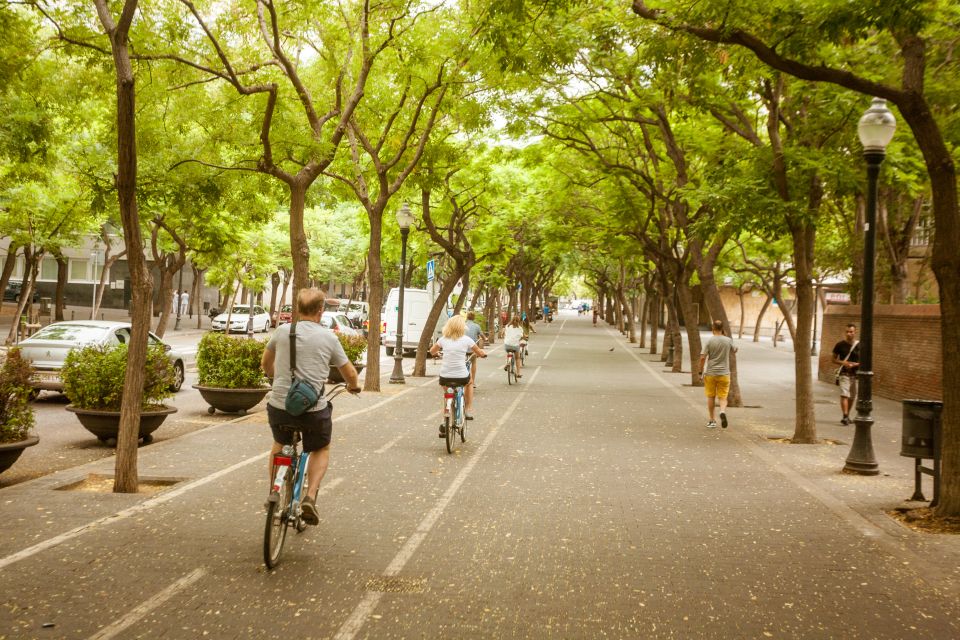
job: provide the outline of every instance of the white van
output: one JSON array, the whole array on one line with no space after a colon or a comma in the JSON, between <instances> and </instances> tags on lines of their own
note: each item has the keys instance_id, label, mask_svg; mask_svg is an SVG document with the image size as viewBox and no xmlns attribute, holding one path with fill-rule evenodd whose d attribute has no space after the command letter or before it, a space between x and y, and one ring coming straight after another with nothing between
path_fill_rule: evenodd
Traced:
<instances>
[{"instance_id":1,"label":"white van","mask_svg":"<svg viewBox=\"0 0 960 640\"><path fill-rule=\"evenodd\" d=\"M403 321L405 326L402 337L403 341L402 348L406 351L415 351L425 327L433 302L430 292L424 289L404 288L404 306ZM399 306L399 288L393 288L387 295L381 318L382 340L388 356L393 356L396 348L397 328L397 318ZM442 311L430 345L440 336L443 324L446 320L447 314Z\"/></svg>"}]
</instances>

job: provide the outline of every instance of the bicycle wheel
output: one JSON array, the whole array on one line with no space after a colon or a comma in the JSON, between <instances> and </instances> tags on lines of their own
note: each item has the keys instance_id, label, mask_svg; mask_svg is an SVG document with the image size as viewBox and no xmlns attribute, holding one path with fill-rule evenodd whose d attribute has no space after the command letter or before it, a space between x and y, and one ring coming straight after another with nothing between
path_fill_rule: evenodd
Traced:
<instances>
[{"instance_id":1,"label":"bicycle wheel","mask_svg":"<svg viewBox=\"0 0 960 640\"><path fill-rule=\"evenodd\" d=\"M265 564L269 570L278 565L287 530L287 517L291 506L293 479L293 468L287 474L284 482L279 489L279 500L270 503L267 513L264 536L264 545L263 550Z\"/></svg>"},{"instance_id":2,"label":"bicycle wheel","mask_svg":"<svg viewBox=\"0 0 960 640\"><path fill-rule=\"evenodd\" d=\"M514 364L513 359L509 359L507 367L507 375L508 385L512 385L512 377L514 374Z\"/></svg>"},{"instance_id":3,"label":"bicycle wheel","mask_svg":"<svg viewBox=\"0 0 960 640\"><path fill-rule=\"evenodd\" d=\"M453 453L454 448L455 436L454 423L449 416L444 417L446 450L450 453Z\"/></svg>"},{"instance_id":4,"label":"bicycle wheel","mask_svg":"<svg viewBox=\"0 0 960 640\"><path fill-rule=\"evenodd\" d=\"M465 442L466 415L463 403L464 403L464 397L461 392L459 399L460 405L458 415L458 420L459 424L458 429L460 436L461 442Z\"/></svg>"}]
</instances>

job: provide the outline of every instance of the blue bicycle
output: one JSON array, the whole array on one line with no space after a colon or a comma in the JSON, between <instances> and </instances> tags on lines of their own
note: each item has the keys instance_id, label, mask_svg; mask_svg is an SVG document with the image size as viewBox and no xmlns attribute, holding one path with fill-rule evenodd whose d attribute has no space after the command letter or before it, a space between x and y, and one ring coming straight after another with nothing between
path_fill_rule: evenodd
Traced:
<instances>
[{"instance_id":1,"label":"blue bicycle","mask_svg":"<svg viewBox=\"0 0 960 640\"><path fill-rule=\"evenodd\" d=\"M291 425L281 427L294 433L294 444L283 446L280 452L273 457L274 478L268 498L263 550L264 561L268 569L273 569L279 562L288 527L294 527L298 533L304 531L307 525L303 520L301 504L307 475L308 454L300 450L299 445L301 438L299 428ZM324 396L329 401L347 389L345 384L337 384Z\"/></svg>"}]
</instances>

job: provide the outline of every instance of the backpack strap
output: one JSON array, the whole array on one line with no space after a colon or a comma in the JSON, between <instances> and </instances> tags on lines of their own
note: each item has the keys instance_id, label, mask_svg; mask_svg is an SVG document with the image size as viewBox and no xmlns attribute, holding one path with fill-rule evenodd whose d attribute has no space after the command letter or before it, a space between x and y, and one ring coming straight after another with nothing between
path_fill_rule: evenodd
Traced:
<instances>
[{"instance_id":1,"label":"backpack strap","mask_svg":"<svg viewBox=\"0 0 960 640\"><path fill-rule=\"evenodd\" d=\"M290 360L291 376L292 381L296 376L295 372L296 364L296 320L291 325L289 337Z\"/></svg>"}]
</instances>

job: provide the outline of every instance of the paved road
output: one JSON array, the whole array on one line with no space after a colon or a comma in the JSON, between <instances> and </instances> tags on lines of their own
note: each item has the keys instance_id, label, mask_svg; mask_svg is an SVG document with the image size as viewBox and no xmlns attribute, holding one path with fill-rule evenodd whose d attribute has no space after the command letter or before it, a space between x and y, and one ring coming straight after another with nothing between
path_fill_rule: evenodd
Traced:
<instances>
[{"instance_id":1,"label":"paved road","mask_svg":"<svg viewBox=\"0 0 960 640\"><path fill-rule=\"evenodd\" d=\"M141 473L183 479L175 488L151 497L89 494L52 490L107 464L93 463L0 491L0 515L9 534L0 539L0 585L7 605L0 611L0 636L14 638L465 638L765 638L958 638L957 544L932 542L849 506L843 496L848 478L824 472L820 460L834 453L825 447L791 448L796 465L784 465L785 447L759 438L754 431L773 420L764 409L731 411L731 429L706 431L700 391L682 387L677 376L662 373L660 363L610 331L569 315L538 331L522 385L508 387L499 366L500 348L482 364L475 420L459 453L448 456L436 435L438 395L435 379L412 379L407 386L338 401L333 460L322 492L322 524L288 540L282 566L268 573L261 563L266 437L261 415L201 430L142 450ZM892 473L858 486L861 505L900 492L904 471L883 459ZM769 409L776 395L762 395Z\"/></svg>"}]
</instances>

